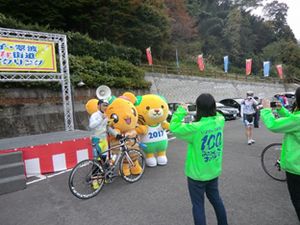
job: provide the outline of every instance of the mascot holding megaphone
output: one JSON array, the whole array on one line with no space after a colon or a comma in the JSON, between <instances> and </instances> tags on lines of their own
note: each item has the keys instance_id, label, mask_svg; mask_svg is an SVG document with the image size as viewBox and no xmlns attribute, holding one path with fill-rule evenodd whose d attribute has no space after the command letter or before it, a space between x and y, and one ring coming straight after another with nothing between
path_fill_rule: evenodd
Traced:
<instances>
[{"instance_id":1,"label":"mascot holding megaphone","mask_svg":"<svg viewBox=\"0 0 300 225\"><path fill-rule=\"evenodd\" d=\"M116 138L110 139L110 145L113 146L120 143L114 139L118 139L123 136L136 137L137 135L135 128L136 128L138 119L138 114L136 109L134 103L136 99L134 95L129 93L124 94L116 98L115 96L111 96L111 90L106 86L102 85L96 89L96 95L99 100L92 99L88 101L86 105L86 109L88 113L92 115L90 121L90 128L94 127L92 117L93 119L95 112L98 118L100 114L105 118L108 133ZM135 174L136 175L142 172L142 169L137 160L133 159L134 163L134 167L129 168L128 164L123 164L123 173L127 176L131 174ZM139 146L134 146L136 150ZM106 130L103 127L102 132Z\"/></svg>"}]
</instances>

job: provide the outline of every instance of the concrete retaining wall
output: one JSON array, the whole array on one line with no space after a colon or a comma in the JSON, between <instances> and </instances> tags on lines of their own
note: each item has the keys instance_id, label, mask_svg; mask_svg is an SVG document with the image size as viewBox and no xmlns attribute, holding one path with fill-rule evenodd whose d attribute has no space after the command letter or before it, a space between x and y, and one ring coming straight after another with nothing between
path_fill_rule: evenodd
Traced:
<instances>
[{"instance_id":1,"label":"concrete retaining wall","mask_svg":"<svg viewBox=\"0 0 300 225\"><path fill-rule=\"evenodd\" d=\"M62 97L62 93L59 91L54 91L43 89L0 89L0 139L4 138L31 135L65 130ZM95 89L75 89L74 102L75 115L74 116L74 123L75 129L87 130L88 122L88 115L85 109L85 104L89 99L96 98L95 93ZM118 96L129 90L116 89L112 89L112 94ZM134 90L137 94L141 95L149 92L150 91Z\"/></svg>"},{"instance_id":2,"label":"concrete retaining wall","mask_svg":"<svg viewBox=\"0 0 300 225\"><path fill-rule=\"evenodd\" d=\"M146 73L146 79L152 83L151 92L160 94L166 98L168 102L195 102L196 98L202 93L211 93L215 98L218 101L225 98L241 97L245 97L246 91L250 90L254 91L255 95L262 97L270 97L279 92L290 91L294 91L297 86L291 84L287 85L282 83L266 83L260 82L240 81L234 80L216 79L200 77L186 76L180 75L166 74Z\"/></svg>"},{"instance_id":3,"label":"concrete retaining wall","mask_svg":"<svg viewBox=\"0 0 300 225\"><path fill-rule=\"evenodd\" d=\"M61 91L52 91L44 89L0 89L0 138L14 137L58 131L64 131L64 118ZM131 91L138 95L149 93L154 93L162 95L170 102L194 102L199 94L205 92L211 93L215 97L217 101L229 97L244 97L247 90L253 90L257 96L271 96L278 92L287 91L295 91L295 85L285 85L281 83L261 83L244 81L226 80L198 77L163 74L146 73L145 79L152 82L151 90L137 90ZM74 120L75 129L87 130L88 116L83 105L90 99L95 97L95 89L75 89L74 103L75 113ZM112 89L113 95L118 96L129 90Z\"/></svg>"}]
</instances>

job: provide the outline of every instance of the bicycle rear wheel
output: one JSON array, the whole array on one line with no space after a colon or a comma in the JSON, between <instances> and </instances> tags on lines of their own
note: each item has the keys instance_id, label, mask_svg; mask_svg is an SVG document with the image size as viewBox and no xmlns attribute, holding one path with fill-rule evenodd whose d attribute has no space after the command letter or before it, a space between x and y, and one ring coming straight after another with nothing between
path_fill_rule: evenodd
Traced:
<instances>
[{"instance_id":1,"label":"bicycle rear wheel","mask_svg":"<svg viewBox=\"0 0 300 225\"><path fill-rule=\"evenodd\" d=\"M104 182L104 171L102 166L95 160L83 160L76 165L71 172L70 176L69 177L69 182L68 182L71 193L78 198L82 199L86 199L91 198L98 194L101 190L103 186Z\"/></svg>"},{"instance_id":2,"label":"bicycle rear wheel","mask_svg":"<svg viewBox=\"0 0 300 225\"><path fill-rule=\"evenodd\" d=\"M280 143L275 143L268 145L262 152L261 157L261 161L263 169L266 173L268 175L272 178L278 181L286 181L286 176L285 172L281 169L280 164L280 157L282 144Z\"/></svg>"},{"instance_id":3,"label":"bicycle rear wheel","mask_svg":"<svg viewBox=\"0 0 300 225\"><path fill-rule=\"evenodd\" d=\"M130 183L133 183L139 180L142 176L144 172L145 168L145 158L142 152L138 150L134 149L129 149L131 150L124 151L122 154L120 164L120 169L121 177L126 181Z\"/></svg>"}]
</instances>

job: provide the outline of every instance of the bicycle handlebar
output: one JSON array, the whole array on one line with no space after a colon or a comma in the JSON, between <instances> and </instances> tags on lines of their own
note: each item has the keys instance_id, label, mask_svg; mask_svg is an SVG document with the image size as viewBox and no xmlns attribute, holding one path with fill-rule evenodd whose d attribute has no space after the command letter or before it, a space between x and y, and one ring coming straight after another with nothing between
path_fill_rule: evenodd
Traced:
<instances>
[{"instance_id":1,"label":"bicycle handlebar","mask_svg":"<svg viewBox=\"0 0 300 225\"><path fill-rule=\"evenodd\" d=\"M134 143L131 145L134 146L137 142L137 137L135 137L123 136L125 137L119 140L120 143L124 143L124 144L128 141L132 140Z\"/></svg>"}]
</instances>

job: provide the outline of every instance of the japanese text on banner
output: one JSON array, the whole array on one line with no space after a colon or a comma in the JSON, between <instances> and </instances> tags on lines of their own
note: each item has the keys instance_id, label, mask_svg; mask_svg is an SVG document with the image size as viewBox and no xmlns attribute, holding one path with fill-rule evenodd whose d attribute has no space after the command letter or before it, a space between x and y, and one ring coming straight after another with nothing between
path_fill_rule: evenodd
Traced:
<instances>
[{"instance_id":1,"label":"japanese text on banner","mask_svg":"<svg viewBox=\"0 0 300 225\"><path fill-rule=\"evenodd\" d=\"M56 64L55 50L54 43L50 42L38 41L21 39L9 38L4 38L0 37L0 71L36 71L55 72L57 71Z\"/></svg>"}]
</instances>

